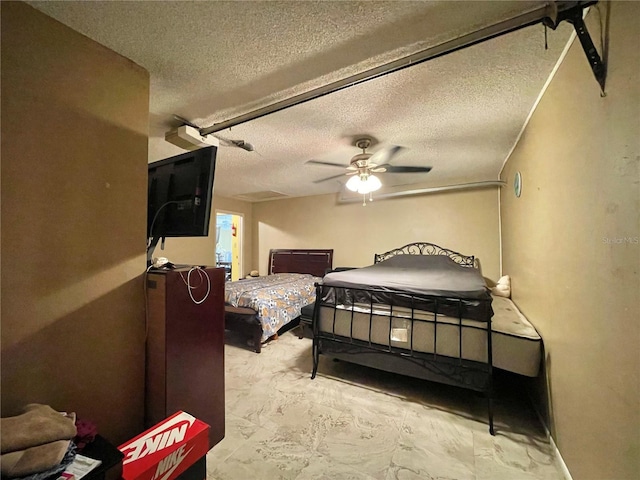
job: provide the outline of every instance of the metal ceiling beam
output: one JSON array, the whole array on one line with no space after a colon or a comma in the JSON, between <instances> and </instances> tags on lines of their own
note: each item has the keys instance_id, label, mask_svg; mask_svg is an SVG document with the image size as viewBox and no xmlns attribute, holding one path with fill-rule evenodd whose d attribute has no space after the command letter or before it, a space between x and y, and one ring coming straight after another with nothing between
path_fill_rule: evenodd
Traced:
<instances>
[{"instance_id":1,"label":"metal ceiling beam","mask_svg":"<svg viewBox=\"0 0 640 480\"><path fill-rule=\"evenodd\" d=\"M566 19L575 22L575 14L567 16L565 12L579 10L581 15L583 9L598 2L594 1L563 1L551 2L507 20L432 47L346 78L325 85L277 102L208 127L198 129L202 137L285 109L364 82L431 60L523 28L546 21L548 26L555 29L559 22Z\"/></svg>"}]
</instances>

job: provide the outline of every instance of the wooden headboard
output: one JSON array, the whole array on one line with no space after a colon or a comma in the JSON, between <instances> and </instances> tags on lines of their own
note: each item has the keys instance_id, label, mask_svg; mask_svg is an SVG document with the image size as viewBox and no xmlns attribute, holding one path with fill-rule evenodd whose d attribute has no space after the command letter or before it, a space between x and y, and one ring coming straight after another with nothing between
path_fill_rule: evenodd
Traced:
<instances>
[{"instance_id":1,"label":"wooden headboard","mask_svg":"<svg viewBox=\"0 0 640 480\"><path fill-rule=\"evenodd\" d=\"M282 273L304 273L322 277L326 271L332 268L333 249L324 250L320 249L271 249L269 256L269 274Z\"/></svg>"}]
</instances>

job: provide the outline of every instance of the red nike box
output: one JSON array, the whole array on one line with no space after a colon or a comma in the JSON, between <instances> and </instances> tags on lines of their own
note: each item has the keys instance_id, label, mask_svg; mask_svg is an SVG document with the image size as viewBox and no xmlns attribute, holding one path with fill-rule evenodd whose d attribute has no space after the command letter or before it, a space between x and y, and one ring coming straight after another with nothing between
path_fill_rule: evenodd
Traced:
<instances>
[{"instance_id":1,"label":"red nike box","mask_svg":"<svg viewBox=\"0 0 640 480\"><path fill-rule=\"evenodd\" d=\"M122 478L126 480L170 480L174 479L203 457L209 449L209 426L186 412L179 411L131 440L119 446L118 449L124 454Z\"/></svg>"}]
</instances>

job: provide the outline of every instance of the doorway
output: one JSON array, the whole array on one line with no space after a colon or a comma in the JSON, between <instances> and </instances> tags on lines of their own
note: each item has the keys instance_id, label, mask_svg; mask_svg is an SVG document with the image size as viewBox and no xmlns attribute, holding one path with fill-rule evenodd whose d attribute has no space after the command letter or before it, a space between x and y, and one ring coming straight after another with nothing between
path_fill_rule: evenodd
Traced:
<instances>
[{"instance_id":1,"label":"doorway","mask_svg":"<svg viewBox=\"0 0 640 480\"><path fill-rule=\"evenodd\" d=\"M242 266L241 261L242 253L242 227L243 219L242 215L226 212L216 211L216 266L226 269L225 279L228 281L235 281L241 279Z\"/></svg>"}]
</instances>

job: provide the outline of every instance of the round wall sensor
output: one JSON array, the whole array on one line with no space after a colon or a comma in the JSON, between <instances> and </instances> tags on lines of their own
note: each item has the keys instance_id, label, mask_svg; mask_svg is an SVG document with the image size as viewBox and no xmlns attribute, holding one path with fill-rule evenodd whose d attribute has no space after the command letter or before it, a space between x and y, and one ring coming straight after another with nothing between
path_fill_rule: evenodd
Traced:
<instances>
[{"instance_id":1,"label":"round wall sensor","mask_svg":"<svg viewBox=\"0 0 640 480\"><path fill-rule=\"evenodd\" d=\"M522 177L520 172L519 171L515 173L514 184L514 192L516 197L520 197L521 196L522 188Z\"/></svg>"}]
</instances>

